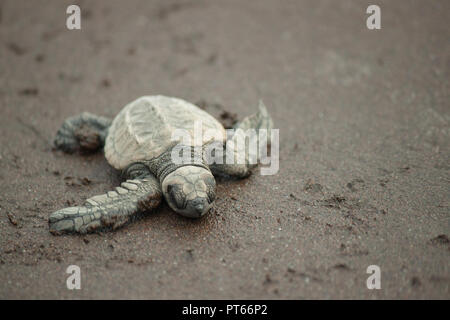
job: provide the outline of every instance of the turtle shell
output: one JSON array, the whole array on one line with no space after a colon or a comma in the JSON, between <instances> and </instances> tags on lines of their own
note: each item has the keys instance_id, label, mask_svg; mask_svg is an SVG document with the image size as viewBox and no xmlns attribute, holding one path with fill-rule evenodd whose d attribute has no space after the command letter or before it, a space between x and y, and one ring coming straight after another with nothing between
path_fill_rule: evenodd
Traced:
<instances>
[{"instance_id":1,"label":"turtle shell","mask_svg":"<svg viewBox=\"0 0 450 320\"><path fill-rule=\"evenodd\" d=\"M213 141L225 142L226 136L224 127L213 117L193 104L177 98L162 96L143 96L125 106L115 118L111 124L105 144L105 156L108 162L115 168L121 170L133 163L144 160L150 160L160 155L181 141L180 139L172 139L172 135L176 129L184 129L190 136L190 146L201 146ZM201 125L202 134L199 138L193 132L200 132L199 122Z\"/></svg>"}]
</instances>

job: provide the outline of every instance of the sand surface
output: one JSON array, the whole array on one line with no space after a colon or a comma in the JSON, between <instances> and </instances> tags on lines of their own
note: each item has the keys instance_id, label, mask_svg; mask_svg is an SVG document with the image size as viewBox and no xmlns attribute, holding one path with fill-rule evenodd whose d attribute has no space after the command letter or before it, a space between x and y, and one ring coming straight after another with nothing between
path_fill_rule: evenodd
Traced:
<instances>
[{"instance_id":1,"label":"sand surface","mask_svg":"<svg viewBox=\"0 0 450 320\"><path fill-rule=\"evenodd\" d=\"M78 1L82 9L82 31L70 31L65 28L66 8L73 1L10 1L0 1L0 298L144 298L155 299L206 298L210 299L395 298L450 298L450 176L450 113L449 96L450 58L450 1L377 1L382 11L382 30L371 31L366 28L366 9L371 1L194 1L186 2L154 1ZM140 220L114 232L79 236L54 237L48 232L48 214L67 205L82 204L85 198L111 190L120 183L119 174L108 165L102 154L79 156L52 150L52 139L65 118L85 111L112 117L127 103L140 96L155 94L175 96L202 105L217 118L225 111L243 117L252 113L262 97L280 131L280 171L274 176L261 176L258 169L249 179L239 181L219 180L215 206L207 217L194 221L180 217L165 205ZM81 268L82 290L67 290L65 269L73 263ZM367 266L378 265L381 269L381 290L367 290Z\"/></svg>"}]
</instances>

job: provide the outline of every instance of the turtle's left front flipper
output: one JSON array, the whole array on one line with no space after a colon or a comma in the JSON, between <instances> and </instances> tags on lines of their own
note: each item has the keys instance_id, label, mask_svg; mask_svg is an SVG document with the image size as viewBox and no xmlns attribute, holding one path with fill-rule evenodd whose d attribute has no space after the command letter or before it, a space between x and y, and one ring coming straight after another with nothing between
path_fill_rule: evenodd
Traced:
<instances>
[{"instance_id":1,"label":"turtle's left front flipper","mask_svg":"<svg viewBox=\"0 0 450 320\"><path fill-rule=\"evenodd\" d=\"M259 157L258 148L270 146L271 142L271 132L273 128L273 121L262 101L260 101L257 112L245 118L234 126L234 135L228 138L223 154L225 155L222 163L213 163L209 166L214 175L222 175L240 178L246 177L251 173L251 169L256 166L261 159ZM257 143L253 140L254 146L253 151L253 158L250 162L250 148L245 139L252 140L251 137L255 137ZM229 164L226 155L229 151L233 161ZM264 131L267 135L259 135L260 131Z\"/></svg>"},{"instance_id":2,"label":"turtle's left front flipper","mask_svg":"<svg viewBox=\"0 0 450 320\"><path fill-rule=\"evenodd\" d=\"M108 228L115 229L123 225L139 212L143 212L157 207L161 203L162 195L159 182L153 176L149 176L142 179L136 180L128 180L115 190L102 195L95 196L87 200L83 206L65 208L52 213L49 218L50 233L57 235L68 233L86 233Z\"/></svg>"}]
</instances>

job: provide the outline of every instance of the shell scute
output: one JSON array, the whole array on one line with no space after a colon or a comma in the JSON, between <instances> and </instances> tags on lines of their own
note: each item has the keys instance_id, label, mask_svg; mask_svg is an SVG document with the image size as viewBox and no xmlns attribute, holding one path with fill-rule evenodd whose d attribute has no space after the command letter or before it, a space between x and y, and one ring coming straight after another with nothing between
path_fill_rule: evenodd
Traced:
<instances>
[{"instance_id":1,"label":"shell scute","mask_svg":"<svg viewBox=\"0 0 450 320\"><path fill-rule=\"evenodd\" d=\"M221 124L210 115L196 106L181 99L163 96L144 96L130 103L123 108L112 122L105 144L105 155L109 163L117 169L123 169L132 163L144 160L149 160L158 156L170 148L178 142L171 139L175 129L185 129L191 136L191 145L204 144L212 140L219 140L223 142L226 137L225 130ZM194 126L196 121L201 121L203 138L199 141L194 139ZM216 134L219 138L211 137L211 132Z\"/></svg>"}]
</instances>

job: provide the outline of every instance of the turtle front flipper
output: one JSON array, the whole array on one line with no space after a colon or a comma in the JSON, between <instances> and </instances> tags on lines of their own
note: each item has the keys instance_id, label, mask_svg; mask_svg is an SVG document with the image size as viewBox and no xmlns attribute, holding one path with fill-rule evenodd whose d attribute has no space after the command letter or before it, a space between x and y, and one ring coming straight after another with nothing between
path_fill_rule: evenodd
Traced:
<instances>
[{"instance_id":1,"label":"turtle front flipper","mask_svg":"<svg viewBox=\"0 0 450 320\"><path fill-rule=\"evenodd\" d=\"M209 166L214 175L222 175L241 178L247 177L251 172L250 170L260 162L258 148L270 146L271 131L273 127L273 121L262 101L259 102L258 112L246 117L241 121L236 124L233 128L235 130L233 136L229 137L223 151L224 158L222 163L214 163ZM254 139L253 144L253 159L250 159L250 150L249 145L245 142L248 137L249 140ZM259 134L260 128L268 134L265 136ZM233 163L230 163L226 157L233 158ZM265 139L266 141L260 140Z\"/></svg>"},{"instance_id":2,"label":"turtle front flipper","mask_svg":"<svg viewBox=\"0 0 450 320\"><path fill-rule=\"evenodd\" d=\"M79 150L83 152L92 152L97 150L104 146L109 127L110 127L112 120L107 118L95 115L87 112L84 112L77 116L66 119L57 133L54 141L55 147L69 153Z\"/></svg>"},{"instance_id":3,"label":"turtle front flipper","mask_svg":"<svg viewBox=\"0 0 450 320\"><path fill-rule=\"evenodd\" d=\"M150 210L157 207L161 203L162 195L160 185L154 176L150 175L142 179L136 180L128 180L115 190L102 195L95 196L87 200L83 206L65 208L52 213L49 218L50 233L57 235L68 233L86 233L104 229L115 229L123 225L129 221L138 213Z\"/></svg>"}]
</instances>

